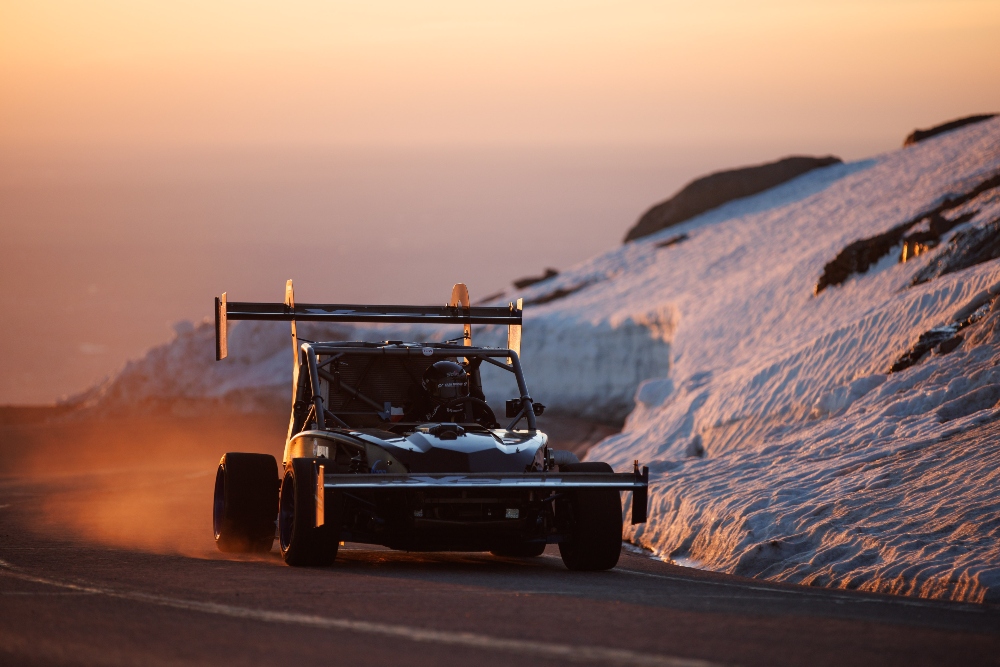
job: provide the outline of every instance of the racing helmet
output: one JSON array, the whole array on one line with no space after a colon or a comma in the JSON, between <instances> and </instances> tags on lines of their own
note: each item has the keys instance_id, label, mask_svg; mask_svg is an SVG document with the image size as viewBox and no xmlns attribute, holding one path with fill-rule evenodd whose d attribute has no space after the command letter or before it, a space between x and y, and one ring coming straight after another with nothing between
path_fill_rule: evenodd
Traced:
<instances>
[{"instance_id":1,"label":"racing helmet","mask_svg":"<svg viewBox=\"0 0 1000 667\"><path fill-rule=\"evenodd\" d=\"M444 403L469 396L470 392L470 385L468 373L459 363L443 360L430 365L425 372L422 379L422 386L433 399L440 403Z\"/></svg>"}]
</instances>

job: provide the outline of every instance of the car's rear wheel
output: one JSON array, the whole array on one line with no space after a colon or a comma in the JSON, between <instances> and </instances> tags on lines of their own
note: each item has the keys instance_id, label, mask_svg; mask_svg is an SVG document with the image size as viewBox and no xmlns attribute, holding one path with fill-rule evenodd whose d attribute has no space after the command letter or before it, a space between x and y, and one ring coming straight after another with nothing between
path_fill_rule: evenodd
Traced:
<instances>
[{"instance_id":1,"label":"car's rear wheel","mask_svg":"<svg viewBox=\"0 0 1000 667\"><path fill-rule=\"evenodd\" d=\"M527 558L538 557L545 551L546 543L523 542L518 544L506 545L491 550L491 554L499 557L520 558Z\"/></svg>"},{"instance_id":2,"label":"car's rear wheel","mask_svg":"<svg viewBox=\"0 0 1000 667\"><path fill-rule=\"evenodd\" d=\"M278 476L276 459L270 455L247 453L226 453L220 462L217 472L214 495L213 512L213 527L216 544L220 551L234 553L268 552L272 548L275 535L275 522L278 511Z\"/></svg>"},{"instance_id":3,"label":"car's rear wheel","mask_svg":"<svg viewBox=\"0 0 1000 667\"><path fill-rule=\"evenodd\" d=\"M569 533L567 540L558 545L564 563L568 569L582 571L606 570L615 567L620 557L622 533L622 510L620 492L608 489L578 489L568 493L565 499L557 502L557 514L562 514L565 528ZM600 462L585 462L560 465L560 472L614 472L610 465Z\"/></svg>"},{"instance_id":4,"label":"car's rear wheel","mask_svg":"<svg viewBox=\"0 0 1000 667\"><path fill-rule=\"evenodd\" d=\"M281 485L279 505L279 544L284 561L291 566L327 566L334 562L338 549L338 535L334 527L336 518L327 514L323 525L316 527L316 507L317 467L314 459L294 459L286 471ZM326 502L326 508L330 508L332 503Z\"/></svg>"}]
</instances>

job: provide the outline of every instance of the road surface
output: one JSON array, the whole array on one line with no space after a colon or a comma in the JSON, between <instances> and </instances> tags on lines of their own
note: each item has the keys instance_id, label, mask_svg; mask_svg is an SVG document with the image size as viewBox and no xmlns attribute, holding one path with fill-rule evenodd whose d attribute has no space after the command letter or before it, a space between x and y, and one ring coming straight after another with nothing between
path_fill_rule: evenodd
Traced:
<instances>
[{"instance_id":1,"label":"road surface","mask_svg":"<svg viewBox=\"0 0 1000 667\"><path fill-rule=\"evenodd\" d=\"M1000 608L782 585L680 567L627 551L615 570L602 573L570 573L562 565L555 547L536 559L499 559L486 554L417 554L346 544L333 568L289 568L276 552L253 558L229 558L213 551L207 528L211 475L164 472L151 478L114 470L88 474L0 479L0 664L187 665L587 665L695 666L700 665L888 665L997 664L1000 653ZM160 498L178 497L189 501L138 514L167 528L159 541L149 538L150 526L135 522L134 507L144 507L137 487Z\"/></svg>"}]
</instances>

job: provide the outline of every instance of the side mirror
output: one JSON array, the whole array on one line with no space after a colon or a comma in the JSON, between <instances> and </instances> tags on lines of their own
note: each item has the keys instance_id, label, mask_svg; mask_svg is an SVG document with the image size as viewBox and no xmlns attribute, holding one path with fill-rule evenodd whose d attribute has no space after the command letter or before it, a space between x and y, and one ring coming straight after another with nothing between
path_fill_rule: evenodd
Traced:
<instances>
[{"instance_id":1,"label":"side mirror","mask_svg":"<svg viewBox=\"0 0 1000 667\"><path fill-rule=\"evenodd\" d=\"M522 407L521 398L516 398L507 400L505 405L507 418L515 418L521 411ZM546 407L540 403L534 402L532 403L534 415L538 416L542 415Z\"/></svg>"}]
</instances>

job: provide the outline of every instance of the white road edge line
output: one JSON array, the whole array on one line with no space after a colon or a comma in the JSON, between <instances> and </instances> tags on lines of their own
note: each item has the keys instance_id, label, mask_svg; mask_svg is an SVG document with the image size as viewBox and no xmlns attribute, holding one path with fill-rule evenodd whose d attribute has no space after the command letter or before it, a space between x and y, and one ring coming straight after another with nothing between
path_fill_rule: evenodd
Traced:
<instances>
[{"instance_id":1,"label":"white road edge line","mask_svg":"<svg viewBox=\"0 0 1000 667\"><path fill-rule=\"evenodd\" d=\"M718 663L621 649L590 646L583 646L494 637L476 633L433 630L411 626L371 622L306 614L261 610L217 603L203 602L148 594L136 591L120 591L89 585L58 581L26 573L0 558L0 574L25 581L67 589L172 608L205 613L234 618L356 632L385 636L419 642L433 643L489 650L497 650L576 662L651 667L717 667Z\"/></svg>"}]
</instances>

